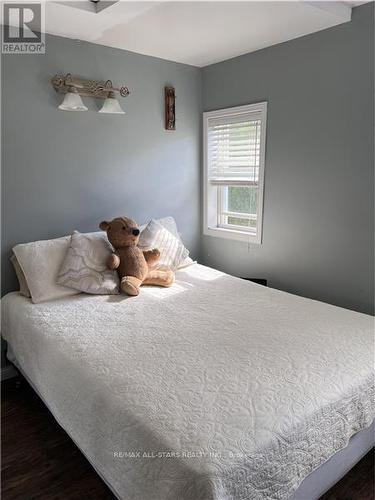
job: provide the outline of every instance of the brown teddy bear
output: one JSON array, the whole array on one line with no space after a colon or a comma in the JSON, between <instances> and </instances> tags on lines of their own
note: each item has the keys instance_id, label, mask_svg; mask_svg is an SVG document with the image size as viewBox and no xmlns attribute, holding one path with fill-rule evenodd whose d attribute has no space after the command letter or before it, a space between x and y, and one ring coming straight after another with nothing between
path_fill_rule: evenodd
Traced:
<instances>
[{"instance_id":1,"label":"brown teddy bear","mask_svg":"<svg viewBox=\"0 0 375 500\"><path fill-rule=\"evenodd\" d=\"M99 226L102 230L107 232L107 236L115 251L108 259L107 264L108 268L114 270L116 268L120 279L120 286L122 291L128 295L135 296L139 294L140 285L154 285L166 287L171 286L174 280L174 273L171 271L164 271L152 269L156 264L160 257L160 253L158 249L143 251L137 246L139 239L140 231L136 222L126 217L118 217L109 222L105 221L101 222Z\"/></svg>"}]
</instances>

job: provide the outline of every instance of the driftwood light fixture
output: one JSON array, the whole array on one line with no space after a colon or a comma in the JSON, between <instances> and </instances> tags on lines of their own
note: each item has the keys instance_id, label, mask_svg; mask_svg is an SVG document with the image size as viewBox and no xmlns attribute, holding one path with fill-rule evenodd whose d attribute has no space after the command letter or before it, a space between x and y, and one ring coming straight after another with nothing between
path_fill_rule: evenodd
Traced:
<instances>
[{"instance_id":1,"label":"driftwood light fixture","mask_svg":"<svg viewBox=\"0 0 375 500\"><path fill-rule=\"evenodd\" d=\"M75 88L80 96L85 96L104 99L108 97L109 92L118 92L122 97L126 97L131 93L127 87L123 86L119 88L114 87L111 80L103 81L86 80L74 77L69 73L66 75L56 75L52 78L51 82L54 88L57 92L64 93L70 92L71 88Z\"/></svg>"},{"instance_id":2,"label":"driftwood light fixture","mask_svg":"<svg viewBox=\"0 0 375 500\"><path fill-rule=\"evenodd\" d=\"M55 90L60 93L67 94L64 99L63 103L58 108L73 111L82 111L87 109L83 104L80 96L104 99L104 104L100 112L125 114L116 99L116 92L122 97L127 97L130 93L128 87L124 86L118 87L114 87L111 80L103 81L86 80L74 77L69 73L65 75L57 74L52 78L51 83Z\"/></svg>"},{"instance_id":3,"label":"driftwood light fixture","mask_svg":"<svg viewBox=\"0 0 375 500\"><path fill-rule=\"evenodd\" d=\"M175 89L172 87L165 87L165 130L175 130L176 126L175 109Z\"/></svg>"}]
</instances>

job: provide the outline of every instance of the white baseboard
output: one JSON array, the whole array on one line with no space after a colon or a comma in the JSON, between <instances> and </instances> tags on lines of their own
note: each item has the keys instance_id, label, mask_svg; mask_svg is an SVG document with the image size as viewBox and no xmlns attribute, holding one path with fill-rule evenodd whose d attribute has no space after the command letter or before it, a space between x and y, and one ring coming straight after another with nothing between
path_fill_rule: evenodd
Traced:
<instances>
[{"instance_id":1,"label":"white baseboard","mask_svg":"<svg viewBox=\"0 0 375 500\"><path fill-rule=\"evenodd\" d=\"M8 366L3 366L1 369L1 381L3 381L17 376L18 374L18 373L15 368L11 365L6 365Z\"/></svg>"}]
</instances>

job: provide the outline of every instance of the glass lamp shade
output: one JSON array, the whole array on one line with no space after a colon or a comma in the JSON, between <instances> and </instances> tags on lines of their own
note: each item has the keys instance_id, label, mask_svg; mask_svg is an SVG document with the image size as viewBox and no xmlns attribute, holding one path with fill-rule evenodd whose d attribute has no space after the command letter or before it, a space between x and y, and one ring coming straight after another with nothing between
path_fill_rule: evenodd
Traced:
<instances>
[{"instance_id":1,"label":"glass lamp shade","mask_svg":"<svg viewBox=\"0 0 375 500\"><path fill-rule=\"evenodd\" d=\"M119 103L115 97L109 94L108 98L105 99L102 107L99 111L99 113L118 114L125 114L125 111L123 111Z\"/></svg>"},{"instance_id":2,"label":"glass lamp shade","mask_svg":"<svg viewBox=\"0 0 375 500\"><path fill-rule=\"evenodd\" d=\"M73 91L70 91L66 93L63 102L57 107L61 110L72 111L87 111L88 109L83 103L81 98L79 94Z\"/></svg>"}]
</instances>

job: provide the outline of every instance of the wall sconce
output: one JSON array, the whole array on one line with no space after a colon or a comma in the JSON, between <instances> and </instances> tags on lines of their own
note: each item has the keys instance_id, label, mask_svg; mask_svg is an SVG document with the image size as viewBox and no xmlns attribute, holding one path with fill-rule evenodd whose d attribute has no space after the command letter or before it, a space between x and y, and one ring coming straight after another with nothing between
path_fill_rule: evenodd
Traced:
<instances>
[{"instance_id":1,"label":"wall sconce","mask_svg":"<svg viewBox=\"0 0 375 500\"><path fill-rule=\"evenodd\" d=\"M69 88L65 96L63 102L57 107L61 110L72 111L87 111L88 109L83 103L81 98L77 91L74 87L70 87L72 88Z\"/></svg>"},{"instance_id":2,"label":"wall sconce","mask_svg":"<svg viewBox=\"0 0 375 500\"><path fill-rule=\"evenodd\" d=\"M125 114L115 96L114 92L109 92L108 96L104 101L102 108L99 111L99 113L122 114Z\"/></svg>"},{"instance_id":3,"label":"wall sconce","mask_svg":"<svg viewBox=\"0 0 375 500\"><path fill-rule=\"evenodd\" d=\"M99 111L100 113L125 114L116 98L115 93L118 92L123 97L127 97L130 93L129 89L124 86L117 88L113 86L111 79L104 82L80 79L73 77L69 73L65 76L58 74L53 77L51 81L52 85L57 92L66 94L63 101L57 108L68 111L86 111L87 107L82 102L81 96L92 97L104 100L103 106Z\"/></svg>"}]
</instances>

